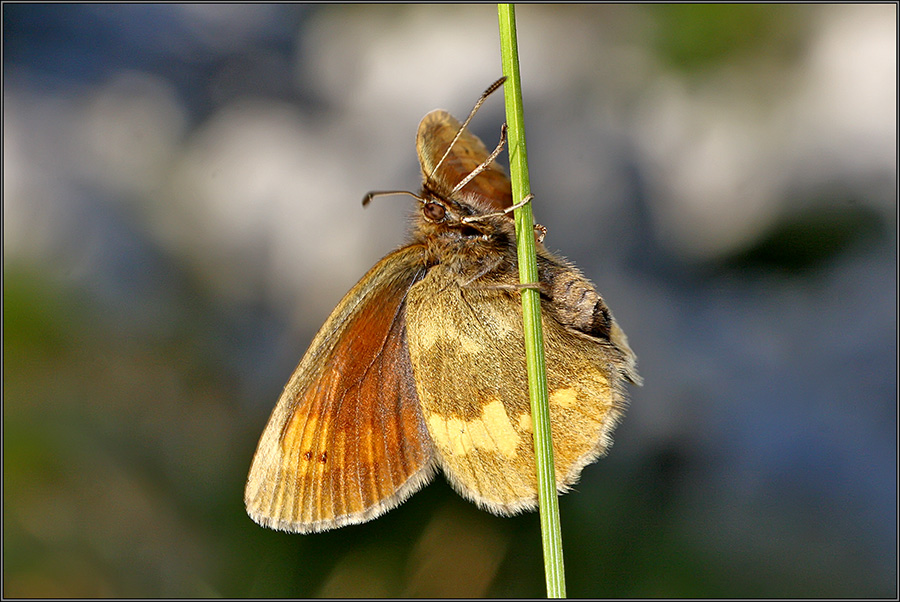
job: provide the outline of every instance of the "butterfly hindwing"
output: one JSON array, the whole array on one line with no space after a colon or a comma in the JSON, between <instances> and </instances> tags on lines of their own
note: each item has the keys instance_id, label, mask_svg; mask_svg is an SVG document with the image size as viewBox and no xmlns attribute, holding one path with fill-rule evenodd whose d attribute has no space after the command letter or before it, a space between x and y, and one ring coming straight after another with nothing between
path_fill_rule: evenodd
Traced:
<instances>
[{"instance_id":1,"label":"butterfly hindwing","mask_svg":"<svg viewBox=\"0 0 900 602\"><path fill-rule=\"evenodd\" d=\"M525 369L521 301L517 292L487 287L461 286L455 273L438 265L411 289L407 302L407 326L410 355L424 417L441 466L450 481L461 494L497 514L510 514L536 506L536 477L533 450L533 432ZM543 321L551 421L558 488L563 491L578 480L582 468L602 455L611 444L610 433L626 404L621 371L622 351L609 341L575 334L544 312Z\"/></svg>"}]
</instances>

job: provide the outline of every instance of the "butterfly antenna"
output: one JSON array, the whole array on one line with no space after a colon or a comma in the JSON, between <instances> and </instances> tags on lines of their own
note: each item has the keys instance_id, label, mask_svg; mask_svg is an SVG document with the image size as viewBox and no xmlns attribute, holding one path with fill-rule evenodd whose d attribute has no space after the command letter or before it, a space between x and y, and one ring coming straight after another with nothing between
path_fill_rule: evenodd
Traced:
<instances>
[{"instance_id":1,"label":"butterfly antenna","mask_svg":"<svg viewBox=\"0 0 900 602\"><path fill-rule=\"evenodd\" d=\"M469 223L486 220L487 219L501 216L508 215L517 209L524 206L532 201L534 195L529 193L522 201L507 208L502 211L487 214L464 217L461 221L464 223ZM543 226L535 224L535 228L543 231L544 236L547 229ZM539 242L543 240L543 235L542 235Z\"/></svg>"},{"instance_id":2,"label":"butterfly antenna","mask_svg":"<svg viewBox=\"0 0 900 602\"><path fill-rule=\"evenodd\" d=\"M408 195L425 204L425 200L421 197L410 191L402 190L392 190L390 191L369 191L364 197L362 201L363 206L366 206L374 198L379 196L402 195Z\"/></svg>"},{"instance_id":3,"label":"butterfly antenna","mask_svg":"<svg viewBox=\"0 0 900 602\"><path fill-rule=\"evenodd\" d=\"M501 127L501 131L499 143L489 157L476 168L465 178L455 186L451 192L451 196L460 190L474 178L488 167L496 158L502 150L506 143L507 125L505 122Z\"/></svg>"},{"instance_id":4,"label":"butterfly antenna","mask_svg":"<svg viewBox=\"0 0 900 602\"><path fill-rule=\"evenodd\" d=\"M447 157L455 144L458 140L480 107L490 95L500 87L506 81L506 76L503 76L490 85L483 93L476 103L468 116L459 129L443 155L425 180L430 182L433 175Z\"/></svg>"}]
</instances>

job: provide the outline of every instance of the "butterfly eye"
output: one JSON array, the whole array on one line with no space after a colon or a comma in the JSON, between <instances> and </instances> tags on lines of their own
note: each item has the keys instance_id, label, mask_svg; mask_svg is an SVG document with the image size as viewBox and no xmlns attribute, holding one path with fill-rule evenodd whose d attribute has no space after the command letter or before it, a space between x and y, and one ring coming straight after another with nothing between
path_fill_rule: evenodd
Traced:
<instances>
[{"instance_id":1,"label":"butterfly eye","mask_svg":"<svg viewBox=\"0 0 900 602\"><path fill-rule=\"evenodd\" d=\"M445 218L446 210L443 206L437 203L430 202L423 205L423 214L426 219L433 222L440 222Z\"/></svg>"}]
</instances>

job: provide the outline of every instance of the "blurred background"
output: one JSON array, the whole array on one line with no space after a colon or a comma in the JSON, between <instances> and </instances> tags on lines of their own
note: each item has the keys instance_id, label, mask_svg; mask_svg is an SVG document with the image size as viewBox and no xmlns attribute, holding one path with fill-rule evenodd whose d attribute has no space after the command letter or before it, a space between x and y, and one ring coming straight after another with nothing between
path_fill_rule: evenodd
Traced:
<instances>
[{"instance_id":1,"label":"blurred background","mask_svg":"<svg viewBox=\"0 0 900 602\"><path fill-rule=\"evenodd\" d=\"M494 517L457 497L441 476L403 505L371 523L307 537L258 528L243 512L242 490L255 444L283 385L330 310L376 260L403 242L413 202L400 196L360 207L364 192L421 185L413 140L418 122L430 110L442 107L461 118L501 71L495 6L189 5L3 5L3 593L5 597L543 596L538 516ZM571 259L596 284L630 338L646 385L632 391L632 403L609 456L586 468L576 490L560 499L570 597L897 597L897 7L882 5L520 5L517 16L535 218L549 229L545 244ZM492 147L504 118L502 95L493 96L471 127Z\"/></svg>"}]
</instances>

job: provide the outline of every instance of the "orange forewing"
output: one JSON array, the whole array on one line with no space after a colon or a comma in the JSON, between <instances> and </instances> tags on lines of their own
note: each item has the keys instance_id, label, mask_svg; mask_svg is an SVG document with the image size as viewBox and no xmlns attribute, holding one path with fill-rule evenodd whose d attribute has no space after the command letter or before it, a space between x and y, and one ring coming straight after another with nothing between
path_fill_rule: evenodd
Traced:
<instances>
[{"instance_id":1,"label":"orange forewing","mask_svg":"<svg viewBox=\"0 0 900 602\"><path fill-rule=\"evenodd\" d=\"M407 347L404 309L407 292L425 274L422 246L410 245L385 257L348 293L320 331L285 388L261 437L249 474L245 497L249 514L262 525L290 531L311 532L366 521L396 506L428 481L434 472L434 453L421 412Z\"/></svg>"},{"instance_id":2,"label":"orange forewing","mask_svg":"<svg viewBox=\"0 0 900 602\"><path fill-rule=\"evenodd\" d=\"M490 153L479 138L467 130L462 130L460 137L442 163L438 164L461 127L461 123L446 111L436 110L427 114L420 123L417 134L417 151L425 181L425 188L433 191L443 198L449 198L453 188L489 158ZM491 165L464 186L456 195L474 194L480 197L483 203L497 211L501 211L513 205L510 179L495 160Z\"/></svg>"}]
</instances>

